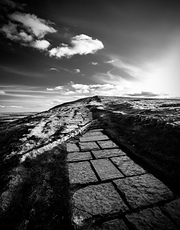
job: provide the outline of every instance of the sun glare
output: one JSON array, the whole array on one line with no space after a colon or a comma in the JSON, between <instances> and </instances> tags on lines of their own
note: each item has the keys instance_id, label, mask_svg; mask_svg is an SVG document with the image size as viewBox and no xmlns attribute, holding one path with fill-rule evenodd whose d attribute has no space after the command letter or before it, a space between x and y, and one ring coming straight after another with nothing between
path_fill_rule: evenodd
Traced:
<instances>
[{"instance_id":1,"label":"sun glare","mask_svg":"<svg viewBox=\"0 0 180 230\"><path fill-rule=\"evenodd\" d=\"M157 62L152 64L151 69L146 75L146 76L143 82L143 90L151 92L162 95L163 96L167 95L170 97L178 97L180 96L180 92L179 88L180 84L180 71L179 67L180 59L180 49L179 45L174 48L164 57L160 60Z\"/></svg>"}]
</instances>

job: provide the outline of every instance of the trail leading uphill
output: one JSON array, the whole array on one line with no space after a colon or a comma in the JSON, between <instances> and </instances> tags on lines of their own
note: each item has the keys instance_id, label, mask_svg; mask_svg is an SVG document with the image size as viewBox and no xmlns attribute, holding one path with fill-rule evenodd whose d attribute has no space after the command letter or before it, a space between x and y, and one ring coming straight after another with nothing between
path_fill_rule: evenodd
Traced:
<instances>
[{"instance_id":1,"label":"trail leading uphill","mask_svg":"<svg viewBox=\"0 0 180 230\"><path fill-rule=\"evenodd\" d=\"M180 157L179 153L180 145L180 118L179 114L180 104L178 100L166 100L121 98L115 97L101 97L95 96L59 105L47 111L29 116L4 125L0 129L0 220L1 229L24 230L41 229L54 230L58 229L69 230L75 228L86 229L92 225L92 229L108 229L112 224L112 230L121 225L126 229L142 229L139 215L144 216L144 226L150 226L146 216L154 216L154 212L166 220L167 225L163 229L173 229L180 226L176 219L180 219L179 212L180 206L179 201L180 191L177 185L180 174ZM102 130L93 132L97 128ZM138 198L137 193L143 195ZM95 200L99 202L97 207ZM157 225L159 230L161 225ZM122 154L118 154L119 150Z\"/></svg>"}]
</instances>

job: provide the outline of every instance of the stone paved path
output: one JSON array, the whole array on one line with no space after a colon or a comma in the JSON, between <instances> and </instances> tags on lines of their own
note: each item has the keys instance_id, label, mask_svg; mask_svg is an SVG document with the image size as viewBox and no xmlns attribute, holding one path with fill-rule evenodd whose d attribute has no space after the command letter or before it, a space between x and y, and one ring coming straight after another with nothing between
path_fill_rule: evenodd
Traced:
<instances>
[{"instance_id":1,"label":"stone paved path","mask_svg":"<svg viewBox=\"0 0 180 230\"><path fill-rule=\"evenodd\" d=\"M67 143L69 179L71 187L72 199L72 205L73 221L76 229L103 230L160 230L180 229L180 199L176 197L168 187L159 180L136 163L111 140L104 134L102 129L94 129L87 132L80 138L79 142Z\"/></svg>"}]
</instances>

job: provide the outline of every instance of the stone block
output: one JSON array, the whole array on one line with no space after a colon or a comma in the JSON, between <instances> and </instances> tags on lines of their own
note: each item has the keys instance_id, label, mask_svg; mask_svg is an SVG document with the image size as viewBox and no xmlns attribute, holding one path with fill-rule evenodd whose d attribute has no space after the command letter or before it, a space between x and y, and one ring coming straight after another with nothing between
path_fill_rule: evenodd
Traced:
<instances>
[{"instance_id":1,"label":"stone block","mask_svg":"<svg viewBox=\"0 0 180 230\"><path fill-rule=\"evenodd\" d=\"M104 130L100 128L98 129L90 129L89 132L102 132Z\"/></svg>"},{"instance_id":2,"label":"stone block","mask_svg":"<svg viewBox=\"0 0 180 230\"><path fill-rule=\"evenodd\" d=\"M83 137L99 136L103 135L103 133L99 131L89 131L85 133L84 132Z\"/></svg>"},{"instance_id":3,"label":"stone block","mask_svg":"<svg viewBox=\"0 0 180 230\"><path fill-rule=\"evenodd\" d=\"M126 216L128 220L133 226L135 229L140 230L177 230L176 226L170 221L168 217L164 215L158 207L153 207L155 208L149 208L141 211L137 213L133 213Z\"/></svg>"},{"instance_id":4,"label":"stone block","mask_svg":"<svg viewBox=\"0 0 180 230\"><path fill-rule=\"evenodd\" d=\"M108 140L109 138L105 135L100 135L98 136L91 136L87 137L89 136L81 137L80 138L81 143L82 142L95 141L104 140Z\"/></svg>"},{"instance_id":5,"label":"stone block","mask_svg":"<svg viewBox=\"0 0 180 230\"><path fill-rule=\"evenodd\" d=\"M82 151L95 150L96 150L100 149L96 142L79 142L80 147Z\"/></svg>"},{"instance_id":6,"label":"stone block","mask_svg":"<svg viewBox=\"0 0 180 230\"><path fill-rule=\"evenodd\" d=\"M168 187L159 180L152 175L150 174L145 174L143 175L120 179L114 181L117 186L117 187L125 196L128 202L132 208L137 208L148 205L158 203L158 202L167 200L173 197L173 193L168 189Z\"/></svg>"},{"instance_id":7,"label":"stone block","mask_svg":"<svg viewBox=\"0 0 180 230\"><path fill-rule=\"evenodd\" d=\"M91 153L89 152L72 152L71 154L70 152L67 156L67 161L70 162L81 161L88 160L92 159Z\"/></svg>"},{"instance_id":8,"label":"stone block","mask_svg":"<svg viewBox=\"0 0 180 230\"><path fill-rule=\"evenodd\" d=\"M98 181L98 180L95 175L95 174L92 169L90 163L85 161L86 162L69 163L68 166L69 176L70 184L86 184L91 182L95 182Z\"/></svg>"},{"instance_id":9,"label":"stone block","mask_svg":"<svg viewBox=\"0 0 180 230\"><path fill-rule=\"evenodd\" d=\"M100 150L92 151L92 152L96 159L97 158L106 158L110 157L119 156L125 155L125 153L120 149L103 149L105 150Z\"/></svg>"},{"instance_id":10,"label":"stone block","mask_svg":"<svg viewBox=\"0 0 180 230\"><path fill-rule=\"evenodd\" d=\"M127 211L128 209L127 207L111 183L105 183L107 184L91 185L90 185L82 189L80 189L74 193L73 198L73 207L91 215L104 215L118 213L123 213Z\"/></svg>"},{"instance_id":11,"label":"stone block","mask_svg":"<svg viewBox=\"0 0 180 230\"><path fill-rule=\"evenodd\" d=\"M115 157L111 158L111 159L123 173L127 176L129 176L141 174L146 172L143 168L138 165L132 160L128 157L126 156L123 156L119 157Z\"/></svg>"},{"instance_id":12,"label":"stone block","mask_svg":"<svg viewBox=\"0 0 180 230\"><path fill-rule=\"evenodd\" d=\"M77 145L73 143L67 143L66 148L67 146L67 152L74 152L79 151L79 149Z\"/></svg>"},{"instance_id":13,"label":"stone block","mask_svg":"<svg viewBox=\"0 0 180 230\"><path fill-rule=\"evenodd\" d=\"M109 140L105 141L98 141L98 143L101 147L103 149L113 148L117 148L118 147L113 141Z\"/></svg>"},{"instance_id":14,"label":"stone block","mask_svg":"<svg viewBox=\"0 0 180 230\"><path fill-rule=\"evenodd\" d=\"M96 171L100 178L100 179L104 181L105 180L119 178L124 177L124 176L112 163L109 159L99 159L97 160L91 160L91 162Z\"/></svg>"}]
</instances>

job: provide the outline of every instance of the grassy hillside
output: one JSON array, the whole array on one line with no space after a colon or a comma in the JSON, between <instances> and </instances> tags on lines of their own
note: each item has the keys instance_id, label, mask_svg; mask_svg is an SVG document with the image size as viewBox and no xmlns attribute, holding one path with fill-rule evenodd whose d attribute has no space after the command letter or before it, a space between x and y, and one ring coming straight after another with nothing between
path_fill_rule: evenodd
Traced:
<instances>
[{"instance_id":1,"label":"grassy hillside","mask_svg":"<svg viewBox=\"0 0 180 230\"><path fill-rule=\"evenodd\" d=\"M21 136L27 132L26 127L15 127L8 130L1 131L1 150L0 175L0 189L1 193L0 204L0 223L1 229L71 229L70 220L71 217L69 203L69 192L68 188L69 186L67 170L65 160L66 162L66 152L63 145L58 146L49 151L44 152L43 155L38 156L34 159L27 158L23 163L20 163L18 154L14 156L9 160L4 160L4 156L14 148L14 145L18 145L18 141Z\"/></svg>"},{"instance_id":2,"label":"grassy hillside","mask_svg":"<svg viewBox=\"0 0 180 230\"><path fill-rule=\"evenodd\" d=\"M32 115L1 126L0 131L0 229L23 230L43 229L52 230L57 229L68 230L72 229L71 222L71 207L67 166L65 143L61 140L66 140L77 133L85 125L95 119L98 128L104 128L106 133L136 162L167 184L176 194L180 195L180 189L178 185L180 174L180 101L178 100L135 99L131 98L107 97L96 97L86 98L54 107L48 111Z\"/></svg>"},{"instance_id":3,"label":"grassy hillside","mask_svg":"<svg viewBox=\"0 0 180 230\"><path fill-rule=\"evenodd\" d=\"M155 175L165 183L176 193L180 196L180 189L178 185L180 174L180 124L179 126L180 117L179 113L180 109L180 105L178 100L134 100L132 99L123 101L121 100L112 100L106 99L104 103L106 103L105 109L100 109L94 108L93 110L94 118L98 118L99 122L106 131L107 134L138 163L144 166L148 170Z\"/></svg>"}]
</instances>

